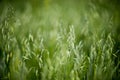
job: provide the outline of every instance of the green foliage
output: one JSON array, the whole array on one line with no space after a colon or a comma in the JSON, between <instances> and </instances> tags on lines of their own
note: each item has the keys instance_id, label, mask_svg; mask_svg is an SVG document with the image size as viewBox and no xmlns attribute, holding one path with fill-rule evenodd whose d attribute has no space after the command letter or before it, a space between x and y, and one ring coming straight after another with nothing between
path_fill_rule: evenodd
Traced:
<instances>
[{"instance_id":1,"label":"green foliage","mask_svg":"<svg viewBox=\"0 0 120 80\"><path fill-rule=\"evenodd\" d=\"M6 4L1 14L0 23L0 80L57 80L111 80L116 77L120 76L115 73L118 68L119 62L116 67L114 60L114 57L118 57L114 49L116 41L115 41L118 35L115 33L117 28L116 23L119 25L116 17L117 11L114 15L112 11L114 8L110 9L112 5L105 5L103 0L96 2L93 0L87 2L87 0L74 2L71 0L66 7L67 2L57 1L57 0L50 5L51 0L43 0L43 7L36 5L35 7L36 2L32 4L30 3L35 0L31 0L31 2L25 2L25 7L23 11L20 11L21 7L19 9L14 3L14 7ZM36 9L34 13L34 8ZM40 1L36 0L34 1Z\"/></svg>"}]
</instances>

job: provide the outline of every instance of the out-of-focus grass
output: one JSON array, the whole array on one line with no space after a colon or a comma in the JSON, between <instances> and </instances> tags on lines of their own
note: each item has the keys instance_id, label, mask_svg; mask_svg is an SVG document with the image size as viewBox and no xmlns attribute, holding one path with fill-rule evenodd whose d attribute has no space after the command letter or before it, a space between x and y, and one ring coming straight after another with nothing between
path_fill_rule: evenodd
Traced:
<instances>
[{"instance_id":1,"label":"out-of-focus grass","mask_svg":"<svg viewBox=\"0 0 120 80\"><path fill-rule=\"evenodd\" d=\"M119 22L117 16L119 16L119 11L113 9L115 9L113 4L106 5L104 1L98 2L93 1L95 0L88 1L88 0L82 1L84 0L74 2L74 1L56 1L54 2L49 0L43 0L40 7L39 5L35 6L36 3L31 4L32 0L30 2L22 2L25 4L16 3L16 4L12 3L6 4L4 2L4 7L1 11L0 26L0 79L5 80L34 80L32 79L39 80L106 80L119 79L119 72L116 73L116 68L118 71L119 61L119 56L116 55L116 51L119 51L114 49L117 39L118 39L116 31L119 25ZM115 64L114 59L116 56L118 60L117 67ZM18 4L24 7L20 8L16 5Z\"/></svg>"}]
</instances>

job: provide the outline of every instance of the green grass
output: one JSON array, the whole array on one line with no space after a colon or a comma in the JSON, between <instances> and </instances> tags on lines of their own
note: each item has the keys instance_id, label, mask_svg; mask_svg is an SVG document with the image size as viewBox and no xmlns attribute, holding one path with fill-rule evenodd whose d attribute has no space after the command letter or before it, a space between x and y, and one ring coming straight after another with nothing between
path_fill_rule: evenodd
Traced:
<instances>
[{"instance_id":1,"label":"green grass","mask_svg":"<svg viewBox=\"0 0 120 80\"><path fill-rule=\"evenodd\" d=\"M37 7L34 11L35 5L33 8L30 3L26 2L24 6L23 12L18 6L13 3L4 5L3 9L1 9L0 28L0 80L57 80L109 80L118 79L120 75L115 72L120 69L118 69L119 63L119 59L117 65L115 65L115 58L119 58L116 53L119 49L115 50L115 46L118 34L116 33L116 29L118 29L119 22L117 17L119 17L119 11L115 10L114 5L108 5L101 3L92 1L86 2L88 0L75 2L71 1L67 4L67 1L57 3L57 1L51 3L46 0L41 7Z\"/></svg>"}]
</instances>

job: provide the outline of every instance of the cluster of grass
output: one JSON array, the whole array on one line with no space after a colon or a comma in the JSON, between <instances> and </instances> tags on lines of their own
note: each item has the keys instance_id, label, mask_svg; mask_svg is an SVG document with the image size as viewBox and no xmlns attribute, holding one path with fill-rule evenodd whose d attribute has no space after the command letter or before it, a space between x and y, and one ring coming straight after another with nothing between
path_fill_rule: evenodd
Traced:
<instances>
[{"instance_id":1,"label":"cluster of grass","mask_svg":"<svg viewBox=\"0 0 120 80\"><path fill-rule=\"evenodd\" d=\"M117 28L116 25L118 18L116 21L116 15L118 12L113 13L114 9L109 6L105 6L103 3L99 4L94 4L94 0L88 2L87 0L83 1L72 2L72 1L67 4L67 0L65 3L60 1L58 5L56 0L56 3L51 3L51 6L47 1L43 7L38 7L37 10L32 10L36 7L33 8L30 3L26 2L24 7L24 11L18 10L10 4L6 4L3 9L1 14L0 23L0 80L57 80L106 80L119 79L114 77L119 77L119 71L116 75L116 69L118 70L119 63L115 66L114 58L117 57L115 50L114 52L115 42L114 37L118 36L115 33ZM99 6L102 5L104 6Z\"/></svg>"}]
</instances>

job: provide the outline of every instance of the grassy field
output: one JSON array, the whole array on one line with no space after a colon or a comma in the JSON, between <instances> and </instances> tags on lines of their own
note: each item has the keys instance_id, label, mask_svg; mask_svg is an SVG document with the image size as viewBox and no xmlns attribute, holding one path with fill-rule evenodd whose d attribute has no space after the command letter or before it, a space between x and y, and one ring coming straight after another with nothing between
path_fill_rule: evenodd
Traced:
<instances>
[{"instance_id":1,"label":"grassy field","mask_svg":"<svg viewBox=\"0 0 120 80\"><path fill-rule=\"evenodd\" d=\"M22 1L18 0L18 2L15 1L9 2L9 0L4 1L0 0L0 80L116 80L120 79L120 60L119 62L120 54L120 24L120 16L119 1L117 0L111 2L108 0L97 0L99 1L91 0L62 0L61 1L55 0L35 0L26 1L22 0Z\"/></svg>"}]
</instances>

